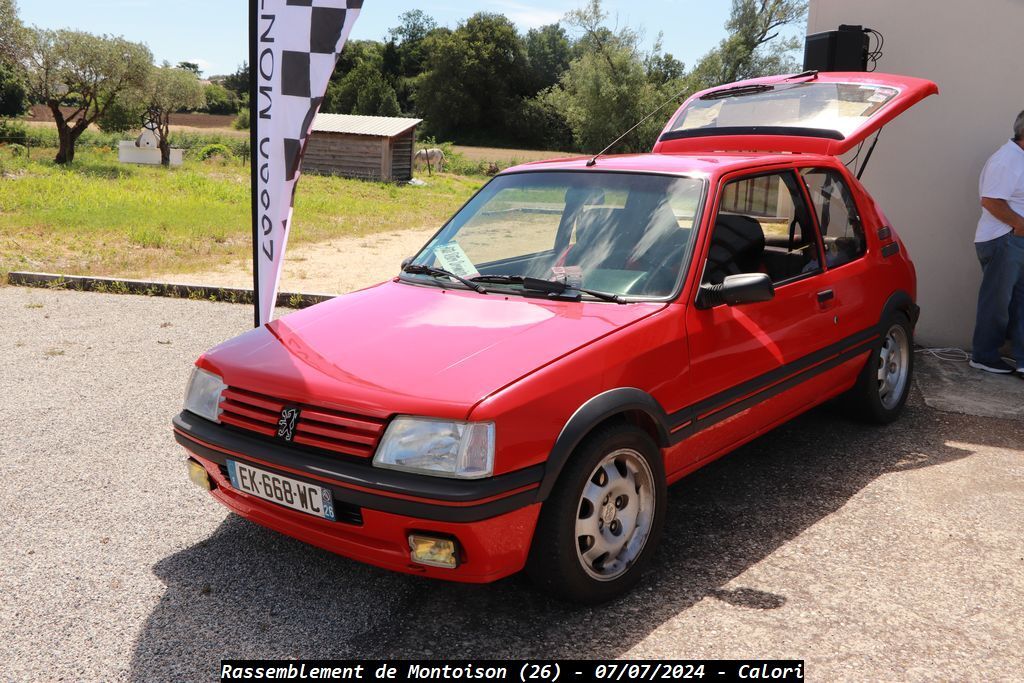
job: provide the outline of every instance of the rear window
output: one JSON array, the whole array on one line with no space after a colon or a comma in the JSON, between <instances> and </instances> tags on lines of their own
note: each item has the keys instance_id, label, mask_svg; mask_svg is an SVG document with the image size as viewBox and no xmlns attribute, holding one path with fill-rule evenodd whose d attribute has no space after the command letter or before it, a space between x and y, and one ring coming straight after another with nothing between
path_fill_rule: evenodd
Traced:
<instances>
[{"instance_id":1,"label":"rear window","mask_svg":"<svg viewBox=\"0 0 1024 683\"><path fill-rule=\"evenodd\" d=\"M710 93L694 101L681 112L672 125L671 131L705 131L712 132L716 129L742 129L756 127L802 128L833 133L845 138L866 122L865 121L899 93L895 88L877 85L809 82L793 84L744 86Z\"/></svg>"}]
</instances>

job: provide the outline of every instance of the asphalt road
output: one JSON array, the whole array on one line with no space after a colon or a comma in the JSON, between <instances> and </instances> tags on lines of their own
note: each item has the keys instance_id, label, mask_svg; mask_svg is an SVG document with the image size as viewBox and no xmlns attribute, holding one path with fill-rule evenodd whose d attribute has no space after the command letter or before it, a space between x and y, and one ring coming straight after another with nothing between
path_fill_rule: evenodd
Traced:
<instances>
[{"instance_id":1,"label":"asphalt road","mask_svg":"<svg viewBox=\"0 0 1024 683\"><path fill-rule=\"evenodd\" d=\"M186 478L183 452L173 441L168 420L178 411L190 365L202 350L247 328L250 309L228 304L0 287L0 680L212 680L222 657L637 657L804 658L809 680L1020 680L1024 645L1024 423L953 415L926 408L916 394L903 420L887 428L865 428L831 407L815 410L672 487L667 534L652 572L641 589L614 604L587 610L552 602L519 576L483 588L442 583L380 571L318 550L231 516Z\"/></svg>"}]
</instances>

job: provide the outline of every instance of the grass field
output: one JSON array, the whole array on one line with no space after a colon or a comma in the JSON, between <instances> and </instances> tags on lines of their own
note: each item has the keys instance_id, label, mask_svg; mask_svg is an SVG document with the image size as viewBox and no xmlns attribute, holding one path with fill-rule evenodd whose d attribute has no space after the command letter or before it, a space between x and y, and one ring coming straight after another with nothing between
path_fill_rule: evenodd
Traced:
<instances>
[{"instance_id":1,"label":"grass field","mask_svg":"<svg viewBox=\"0 0 1024 683\"><path fill-rule=\"evenodd\" d=\"M187 161L183 167L173 169L119 164L110 148L81 148L69 169L52 164L53 150L32 150L32 159L12 155L10 149L0 148L0 274L15 270L140 277L158 273L199 271L250 254L251 240L248 167L236 161ZM291 242L297 244L411 228L439 227L486 179L435 173L426 186L395 185L310 175L303 176L297 193Z\"/></svg>"}]
</instances>

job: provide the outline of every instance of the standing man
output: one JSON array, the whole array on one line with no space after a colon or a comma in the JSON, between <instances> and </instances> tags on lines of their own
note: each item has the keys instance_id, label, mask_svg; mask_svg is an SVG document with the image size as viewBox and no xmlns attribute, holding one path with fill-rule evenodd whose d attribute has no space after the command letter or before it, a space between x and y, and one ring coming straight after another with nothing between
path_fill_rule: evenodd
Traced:
<instances>
[{"instance_id":1,"label":"standing man","mask_svg":"<svg viewBox=\"0 0 1024 683\"><path fill-rule=\"evenodd\" d=\"M1015 136L992 155L983 169L980 180L982 214L976 232L975 247L983 269L970 366L993 373L1008 374L1016 370L1001 359L999 350L1010 333L1017 375L1024 379L1024 110L1016 118L1013 130Z\"/></svg>"}]
</instances>

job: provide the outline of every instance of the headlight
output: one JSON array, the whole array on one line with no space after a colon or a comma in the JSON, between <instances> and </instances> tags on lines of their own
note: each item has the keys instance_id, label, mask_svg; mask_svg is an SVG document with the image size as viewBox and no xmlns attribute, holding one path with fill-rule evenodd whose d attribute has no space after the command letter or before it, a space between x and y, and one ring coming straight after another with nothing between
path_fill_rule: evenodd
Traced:
<instances>
[{"instance_id":1,"label":"headlight","mask_svg":"<svg viewBox=\"0 0 1024 683\"><path fill-rule=\"evenodd\" d=\"M425 418L397 417L389 425L374 457L374 466L437 476L470 479L490 477L493 471L494 449L494 424L489 422L471 422L449 421Z\"/></svg>"},{"instance_id":2,"label":"headlight","mask_svg":"<svg viewBox=\"0 0 1024 683\"><path fill-rule=\"evenodd\" d=\"M227 388L221 377L197 367L193 371L186 390L184 409L194 413L209 420L219 423L221 395L223 390Z\"/></svg>"}]
</instances>

